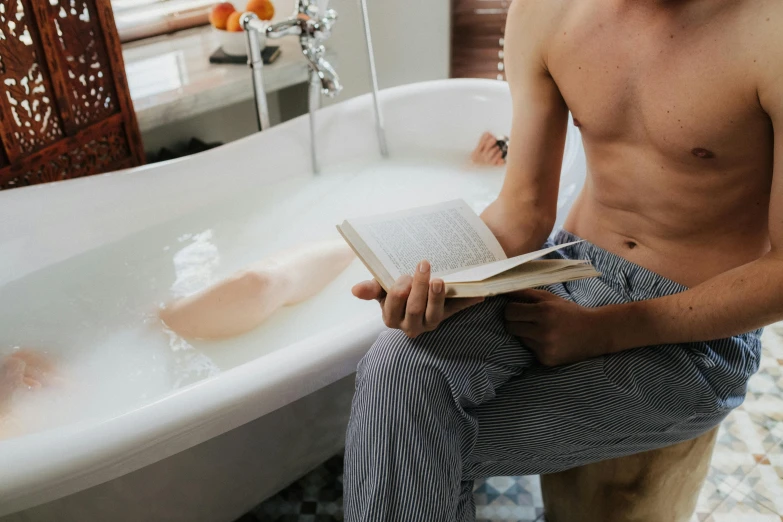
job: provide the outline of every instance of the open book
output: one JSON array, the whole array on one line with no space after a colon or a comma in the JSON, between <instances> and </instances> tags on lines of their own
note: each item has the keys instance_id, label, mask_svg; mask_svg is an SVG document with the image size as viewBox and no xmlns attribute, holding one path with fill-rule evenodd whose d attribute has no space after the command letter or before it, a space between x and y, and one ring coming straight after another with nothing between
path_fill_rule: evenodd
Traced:
<instances>
[{"instance_id":1,"label":"open book","mask_svg":"<svg viewBox=\"0 0 783 522\"><path fill-rule=\"evenodd\" d=\"M388 292L396 279L405 274L412 275L421 260L430 261L432 276L444 279L447 297L467 297L488 296L600 275L587 260L541 260L545 255L574 243L563 244L508 259L501 246L491 231L480 218L462 199L371 217L347 220L336 227L383 288Z\"/></svg>"}]
</instances>

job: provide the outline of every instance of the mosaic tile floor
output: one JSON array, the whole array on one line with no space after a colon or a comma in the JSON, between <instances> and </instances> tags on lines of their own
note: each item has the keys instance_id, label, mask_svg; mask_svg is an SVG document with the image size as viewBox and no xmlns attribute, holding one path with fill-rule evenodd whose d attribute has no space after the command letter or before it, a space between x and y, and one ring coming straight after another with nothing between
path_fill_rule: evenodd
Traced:
<instances>
[{"instance_id":1,"label":"mosaic tile floor","mask_svg":"<svg viewBox=\"0 0 783 522\"><path fill-rule=\"evenodd\" d=\"M783 522L783 322L766 329L763 340L764 350L760 372L751 379L745 403L728 417L721 426L710 472L701 494L692 522ZM342 456L337 456L241 518L236 522L330 522L342 520ZM479 522L541 522L545 521L538 477L496 477L476 484L475 492L478 518Z\"/></svg>"}]
</instances>

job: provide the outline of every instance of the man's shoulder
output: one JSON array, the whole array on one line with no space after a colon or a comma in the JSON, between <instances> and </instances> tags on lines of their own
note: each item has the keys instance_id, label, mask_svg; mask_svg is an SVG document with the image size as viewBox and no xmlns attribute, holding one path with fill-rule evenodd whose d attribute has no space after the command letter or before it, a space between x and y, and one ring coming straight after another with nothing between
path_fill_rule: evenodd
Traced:
<instances>
[{"instance_id":1,"label":"man's shoulder","mask_svg":"<svg viewBox=\"0 0 783 522\"><path fill-rule=\"evenodd\" d=\"M544 54L551 38L558 30L569 10L576 0L513 0L508 14L507 31L513 31L521 35L526 44L536 48Z\"/></svg>"},{"instance_id":2,"label":"man's shoulder","mask_svg":"<svg viewBox=\"0 0 783 522\"><path fill-rule=\"evenodd\" d=\"M574 0L513 0L508 15L509 22L517 25L532 26L545 30L552 30L555 26L562 18Z\"/></svg>"},{"instance_id":3,"label":"man's shoulder","mask_svg":"<svg viewBox=\"0 0 783 522\"><path fill-rule=\"evenodd\" d=\"M758 96L763 105L768 109L774 106L778 112L783 112L783 29L783 2L776 0L759 0L755 2L745 2L745 16L742 17L744 26L741 31L749 36L747 47L752 55L754 68L758 76Z\"/></svg>"},{"instance_id":4,"label":"man's shoulder","mask_svg":"<svg viewBox=\"0 0 783 522\"><path fill-rule=\"evenodd\" d=\"M783 3L779 0L746 0L731 6L730 10L726 13L726 17L734 20L736 24L732 29L735 33L737 41L744 42L746 47L750 50L765 54L779 62L783 51L783 10Z\"/></svg>"}]
</instances>

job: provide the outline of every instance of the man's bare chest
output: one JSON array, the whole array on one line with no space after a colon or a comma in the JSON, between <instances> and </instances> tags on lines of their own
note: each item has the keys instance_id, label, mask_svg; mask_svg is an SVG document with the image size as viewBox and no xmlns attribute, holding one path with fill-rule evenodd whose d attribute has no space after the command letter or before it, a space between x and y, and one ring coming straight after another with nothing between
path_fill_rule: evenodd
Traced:
<instances>
[{"instance_id":1,"label":"man's bare chest","mask_svg":"<svg viewBox=\"0 0 783 522\"><path fill-rule=\"evenodd\" d=\"M645 32L632 28L588 20L586 24L565 24L552 41L547 63L550 72L575 119L587 139L604 142L620 142L656 149L667 158L700 164L707 160L727 166L744 161L770 147L771 130L769 120L761 109L747 64L742 60L751 59L736 49L732 37L709 31L698 33L662 28Z\"/></svg>"}]
</instances>

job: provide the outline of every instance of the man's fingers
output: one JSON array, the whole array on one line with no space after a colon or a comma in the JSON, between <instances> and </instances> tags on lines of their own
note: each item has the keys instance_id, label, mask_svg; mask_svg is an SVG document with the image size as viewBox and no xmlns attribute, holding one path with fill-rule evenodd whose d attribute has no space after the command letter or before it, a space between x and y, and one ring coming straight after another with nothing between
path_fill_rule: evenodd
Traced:
<instances>
[{"instance_id":1,"label":"man's fingers","mask_svg":"<svg viewBox=\"0 0 783 522\"><path fill-rule=\"evenodd\" d=\"M548 300L557 299L557 296L548 291L532 289L527 289L506 294L515 301L529 303L536 303Z\"/></svg>"},{"instance_id":2,"label":"man's fingers","mask_svg":"<svg viewBox=\"0 0 783 522\"><path fill-rule=\"evenodd\" d=\"M352 294L356 297L363 300L377 300L381 299L385 296L385 292L379 283L375 280L364 281L353 286L352 290Z\"/></svg>"},{"instance_id":3,"label":"man's fingers","mask_svg":"<svg viewBox=\"0 0 783 522\"><path fill-rule=\"evenodd\" d=\"M429 292L424 324L426 328L431 329L437 326L444 319L445 311L445 284L442 279L433 279L430 283L429 288Z\"/></svg>"},{"instance_id":4,"label":"man's fingers","mask_svg":"<svg viewBox=\"0 0 783 522\"><path fill-rule=\"evenodd\" d=\"M429 290L430 270L430 264L426 260L419 263L413 277L411 290L407 302L405 312L405 324L406 328L417 329L423 325L427 304Z\"/></svg>"},{"instance_id":5,"label":"man's fingers","mask_svg":"<svg viewBox=\"0 0 783 522\"><path fill-rule=\"evenodd\" d=\"M546 336L546 331L544 327L535 323L516 321L505 321L506 331L516 337L534 341L537 345L541 343Z\"/></svg>"},{"instance_id":6,"label":"man's fingers","mask_svg":"<svg viewBox=\"0 0 783 522\"><path fill-rule=\"evenodd\" d=\"M450 317L458 312L484 301L484 297L477 297L475 298L459 298L446 301L444 311L444 319Z\"/></svg>"},{"instance_id":7,"label":"man's fingers","mask_svg":"<svg viewBox=\"0 0 783 522\"><path fill-rule=\"evenodd\" d=\"M400 326L405 315L406 304L411 291L412 283L412 276L402 275L395 283L386 297L383 308L383 318L386 325L393 328Z\"/></svg>"},{"instance_id":8,"label":"man's fingers","mask_svg":"<svg viewBox=\"0 0 783 522\"><path fill-rule=\"evenodd\" d=\"M540 307L534 303L518 303L512 302L507 305L505 309L504 316L507 321L530 323L538 322L540 314Z\"/></svg>"},{"instance_id":9,"label":"man's fingers","mask_svg":"<svg viewBox=\"0 0 783 522\"><path fill-rule=\"evenodd\" d=\"M533 351L537 358L538 357L538 353L540 349L540 345L539 345L537 340L533 338L522 335L512 334L516 336L519 340L523 346Z\"/></svg>"}]
</instances>

